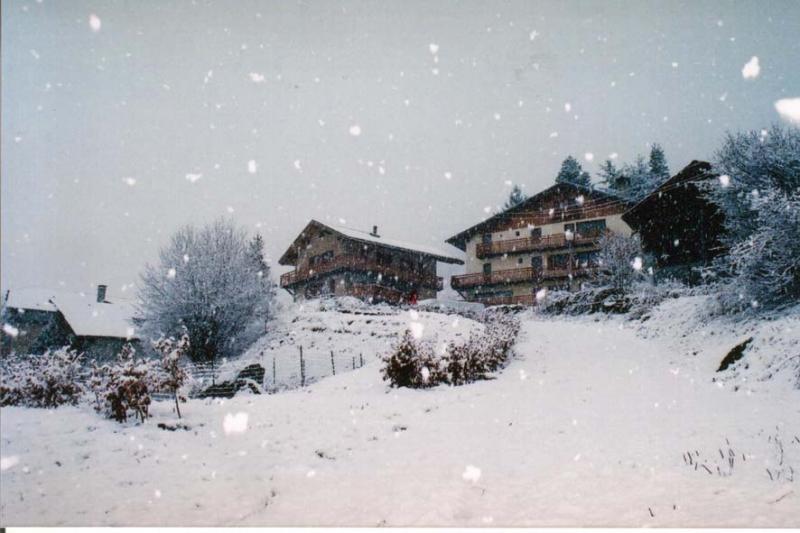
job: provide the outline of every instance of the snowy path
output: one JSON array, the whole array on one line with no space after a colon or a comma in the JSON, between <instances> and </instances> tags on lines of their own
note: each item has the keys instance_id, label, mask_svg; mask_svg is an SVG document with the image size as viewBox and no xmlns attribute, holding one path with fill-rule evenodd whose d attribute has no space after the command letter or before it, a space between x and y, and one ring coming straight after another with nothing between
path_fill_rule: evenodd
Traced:
<instances>
[{"instance_id":1,"label":"snowy path","mask_svg":"<svg viewBox=\"0 0 800 533\"><path fill-rule=\"evenodd\" d=\"M420 391L388 389L380 380L378 364L325 380L307 389L269 396L248 396L221 403L190 402L185 408L192 431L165 432L155 424L171 417L167 403L145 427L119 427L85 410L63 409L53 412L18 409L2 410L2 455L20 460L2 473L2 524L7 525L542 525L701 525L800 526L800 395L737 394L710 382L711 369L673 354L659 341L642 339L616 321L525 321L518 349L520 356L497 379L462 387ZM239 412L250 415L247 432L225 435L224 415ZM691 450L711 471L687 465L682 454ZM736 455L731 476L717 475L716 467L727 473L729 448ZM795 479L771 481L767 472L787 476L792 465ZM773 436L777 434L784 446L783 465Z\"/></svg>"}]
</instances>

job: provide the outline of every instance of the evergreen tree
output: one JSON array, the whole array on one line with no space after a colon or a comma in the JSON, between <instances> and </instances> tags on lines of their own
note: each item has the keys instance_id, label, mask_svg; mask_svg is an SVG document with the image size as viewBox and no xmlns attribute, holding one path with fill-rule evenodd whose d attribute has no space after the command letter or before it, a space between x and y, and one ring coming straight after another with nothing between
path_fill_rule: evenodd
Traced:
<instances>
[{"instance_id":1,"label":"evergreen tree","mask_svg":"<svg viewBox=\"0 0 800 533\"><path fill-rule=\"evenodd\" d=\"M520 204L528 198L522 191L521 187L515 184L513 187L508 199L503 207L503 210L507 210L516 206Z\"/></svg>"},{"instance_id":2,"label":"evergreen tree","mask_svg":"<svg viewBox=\"0 0 800 533\"><path fill-rule=\"evenodd\" d=\"M662 147L658 144L654 143L651 148L649 163L650 172L652 180L657 183L656 187L668 179L669 179L670 173Z\"/></svg>"},{"instance_id":3,"label":"evergreen tree","mask_svg":"<svg viewBox=\"0 0 800 533\"><path fill-rule=\"evenodd\" d=\"M591 179L588 173L582 169L581 165L574 157L570 155L563 161L560 169L555 181L558 183L567 183L587 187L591 187Z\"/></svg>"},{"instance_id":4,"label":"evergreen tree","mask_svg":"<svg viewBox=\"0 0 800 533\"><path fill-rule=\"evenodd\" d=\"M621 170L616 167L610 159L606 159L601 165L598 174L601 184L605 186L608 191L613 194L624 198L627 193L629 182L626 177L622 174Z\"/></svg>"}]
</instances>

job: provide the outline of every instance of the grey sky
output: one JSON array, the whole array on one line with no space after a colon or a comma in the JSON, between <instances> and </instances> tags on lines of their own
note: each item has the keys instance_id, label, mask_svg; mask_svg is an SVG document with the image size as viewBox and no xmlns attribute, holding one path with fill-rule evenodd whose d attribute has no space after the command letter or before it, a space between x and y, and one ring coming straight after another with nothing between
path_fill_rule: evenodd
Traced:
<instances>
[{"instance_id":1,"label":"grey sky","mask_svg":"<svg viewBox=\"0 0 800 533\"><path fill-rule=\"evenodd\" d=\"M487 216L485 208L503 203L513 181L532 193L550 184L564 156L574 153L591 172L612 151L626 162L653 140L662 143L673 171L696 158L709 158L727 130L761 128L779 120L773 106L775 99L800 96L800 4L796 2L563 2L413 1L383 2L129 1L3 1L2 7L2 287L43 286L85 290L97 282L109 282L111 295L119 295L177 226L228 216L266 237L269 256L275 260L310 218L362 228L379 225L381 234L432 245ZM740 70L753 55L761 60L759 77L745 81ZM102 21L98 32L89 27L91 13ZM247 170L250 159L258 165L254 174ZM360 136L350 135L352 125L360 126ZM191 183L186 174L203 175Z\"/></svg>"}]
</instances>

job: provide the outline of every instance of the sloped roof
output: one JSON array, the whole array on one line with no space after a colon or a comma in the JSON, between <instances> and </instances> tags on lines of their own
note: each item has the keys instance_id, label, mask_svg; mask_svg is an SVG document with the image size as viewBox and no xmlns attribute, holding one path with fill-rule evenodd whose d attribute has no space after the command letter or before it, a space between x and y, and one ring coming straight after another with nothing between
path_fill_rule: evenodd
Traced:
<instances>
[{"instance_id":1,"label":"sloped roof","mask_svg":"<svg viewBox=\"0 0 800 533\"><path fill-rule=\"evenodd\" d=\"M519 204L506 210L496 214L486 219L447 239L447 242L463 250L466 248L466 241L474 234L480 232L484 228L511 217L513 215L529 210L535 206L547 196L555 192L562 192L566 189L578 194L587 194L597 197L619 202L622 205L626 205L625 201L604 191L581 185L572 183L557 183L529 197Z\"/></svg>"},{"instance_id":2,"label":"sloped roof","mask_svg":"<svg viewBox=\"0 0 800 533\"><path fill-rule=\"evenodd\" d=\"M455 252L449 252L436 247L405 242L374 235L369 232L346 227L329 225L312 219L279 260L280 265L295 265L298 241L308 234L311 229L326 229L351 240L372 244L383 247L402 250L431 257L441 262L459 264L463 264L463 260L458 257Z\"/></svg>"},{"instance_id":3,"label":"sloped roof","mask_svg":"<svg viewBox=\"0 0 800 533\"><path fill-rule=\"evenodd\" d=\"M135 332L132 321L134 314L134 306L127 302L97 302L95 298L80 294L64 293L56 296L53 302L77 336L124 338L128 339L135 338Z\"/></svg>"},{"instance_id":4,"label":"sloped roof","mask_svg":"<svg viewBox=\"0 0 800 533\"><path fill-rule=\"evenodd\" d=\"M57 291L41 288L25 288L21 289L9 290L4 305L10 308L30 310L55 312L57 310L55 306L51 301Z\"/></svg>"},{"instance_id":5,"label":"sloped roof","mask_svg":"<svg viewBox=\"0 0 800 533\"><path fill-rule=\"evenodd\" d=\"M55 312L60 312L76 336L83 337L105 337L131 339L136 337L132 321L134 314L133 304L124 301L108 302L97 302L95 296L91 295L37 288L20 289L9 290L5 305L10 308Z\"/></svg>"},{"instance_id":6,"label":"sloped roof","mask_svg":"<svg viewBox=\"0 0 800 533\"><path fill-rule=\"evenodd\" d=\"M636 228L641 222L641 219L647 217L647 211L651 209L653 202L657 201L664 193L679 187L707 180L713 177L712 168L710 163L698 160L694 160L676 174L664 182L627 211L622 217L625 222Z\"/></svg>"}]
</instances>

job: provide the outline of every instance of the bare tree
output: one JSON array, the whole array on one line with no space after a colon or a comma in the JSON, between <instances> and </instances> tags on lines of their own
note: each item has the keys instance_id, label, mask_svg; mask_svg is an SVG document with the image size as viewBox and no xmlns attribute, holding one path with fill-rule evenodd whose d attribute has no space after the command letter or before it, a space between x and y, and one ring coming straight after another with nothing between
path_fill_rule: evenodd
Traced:
<instances>
[{"instance_id":1,"label":"bare tree","mask_svg":"<svg viewBox=\"0 0 800 533\"><path fill-rule=\"evenodd\" d=\"M213 363L218 357L235 355L247 347L263 330L263 325L269 316L273 292L271 282L263 281L269 276L262 261L255 260L244 230L236 227L232 222L221 219L200 229L189 226L183 227L173 235L168 245L160 251L160 259L157 265L147 265L141 277L142 282L139 294L139 309L144 321L143 333L153 339L164 337L179 337L186 331L190 341L189 354L193 360Z\"/></svg>"}]
</instances>

